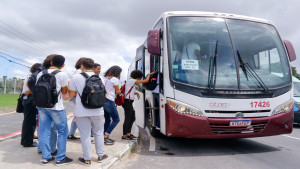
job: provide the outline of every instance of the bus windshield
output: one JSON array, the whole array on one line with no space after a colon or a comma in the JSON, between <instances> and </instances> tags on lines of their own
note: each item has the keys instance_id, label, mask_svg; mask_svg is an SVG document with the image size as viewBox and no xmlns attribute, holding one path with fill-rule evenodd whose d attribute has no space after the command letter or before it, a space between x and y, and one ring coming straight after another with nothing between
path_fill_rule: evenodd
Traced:
<instances>
[{"instance_id":1,"label":"bus windshield","mask_svg":"<svg viewBox=\"0 0 300 169\"><path fill-rule=\"evenodd\" d=\"M283 45L276 30L272 25L242 20L202 17L169 17L167 21L168 25L168 47L170 62L171 76L173 81L202 88L212 89L227 89L264 90L281 87L291 83L291 79L288 61Z\"/></svg>"}]
</instances>

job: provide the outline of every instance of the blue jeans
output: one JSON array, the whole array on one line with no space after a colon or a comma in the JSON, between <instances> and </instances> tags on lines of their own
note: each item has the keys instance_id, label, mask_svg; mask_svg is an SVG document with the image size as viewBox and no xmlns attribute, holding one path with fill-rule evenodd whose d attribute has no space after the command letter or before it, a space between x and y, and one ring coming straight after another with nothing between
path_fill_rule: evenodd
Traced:
<instances>
[{"instance_id":1,"label":"blue jeans","mask_svg":"<svg viewBox=\"0 0 300 169\"><path fill-rule=\"evenodd\" d=\"M56 151L57 139L57 130L54 124L54 122L51 123L50 136L50 142L49 142L51 154L52 153ZM42 150L40 144L38 144L37 149L38 152L42 152ZM40 138L43 136L40 136L40 130L38 130L39 141L40 143Z\"/></svg>"},{"instance_id":2,"label":"blue jeans","mask_svg":"<svg viewBox=\"0 0 300 169\"><path fill-rule=\"evenodd\" d=\"M65 110L55 110L42 108L38 108L39 112L39 131L41 138L39 139L42 152L42 159L50 159L52 158L50 148L49 141L50 143L50 136L51 124L53 121L58 132L57 150L57 154L56 159L58 161L62 160L65 158L67 138L68 132L67 119Z\"/></svg>"},{"instance_id":3,"label":"blue jeans","mask_svg":"<svg viewBox=\"0 0 300 169\"><path fill-rule=\"evenodd\" d=\"M74 119L76 117L73 117L73 121L72 119L70 130L68 135L74 135L77 128L76 120L75 122Z\"/></svg>"},{"instance_id":4,"label":"blue jeans","mask_svg":"<svg viewBox=\"0 0 300 169\"><path fill-rule=\"evenodd\" d=\"M104 113L105 119L104 130L104 134L109 135L110 135L113 130L120 121L119 115L117 109L115 105L115 102L108 99L106 99L106 103L104 105ZM112 123L111 121L112 118Z\"/></svg>"}]
</instances>

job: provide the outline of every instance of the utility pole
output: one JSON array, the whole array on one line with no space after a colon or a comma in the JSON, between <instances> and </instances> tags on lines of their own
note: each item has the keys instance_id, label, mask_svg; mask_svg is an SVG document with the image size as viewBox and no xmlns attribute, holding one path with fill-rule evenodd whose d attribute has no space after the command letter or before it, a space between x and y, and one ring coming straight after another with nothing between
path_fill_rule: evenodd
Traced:
<instances>
[{"instance_id":1,"label":"utility pole","mask_svg":"<svg viewBox=\"0 0 300 169\"><path fill-rule=\"evenodd\" d=\"M4 89L3 94L6 94L6 80L7 76L3 76L4 85Z\"/></svg>"},{"instance_id":2,"label":"utility pole","mask_svg":"<svg viewBox=\"0 0 300 169\"><path fill-rule=\"evenodd\" d=\"M14 79L14 90L13 94L16 94L16 90L17 78L16 77L12 78Z\"/></svg>"}]
</instances>

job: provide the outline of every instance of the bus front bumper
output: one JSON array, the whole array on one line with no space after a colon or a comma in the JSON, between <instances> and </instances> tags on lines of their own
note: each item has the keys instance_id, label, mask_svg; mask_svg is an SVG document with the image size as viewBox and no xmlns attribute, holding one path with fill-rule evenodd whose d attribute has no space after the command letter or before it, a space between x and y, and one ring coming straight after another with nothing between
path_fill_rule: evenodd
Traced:
<instances>
[{"instance_id":1,"label":"bus front bumper","mask_svg":"<svg viewBox=\"0 0 300 169\"><path fill-rule=\"evenodd\" d=\"M293 129L293 109L286 113L282 113L280 114L267 117L253 118L243 118L243 120L251 120L251 125L249 126L237 127L229 126L231 120L238 120L235 118L214 118L202 117L186 114L180 114L175 111L166 104L166 135L172 137L198 138L218 139L227 138L243 138L256 137L269 136L283 134L291 133Z\"/></svg>"}]
</instances>

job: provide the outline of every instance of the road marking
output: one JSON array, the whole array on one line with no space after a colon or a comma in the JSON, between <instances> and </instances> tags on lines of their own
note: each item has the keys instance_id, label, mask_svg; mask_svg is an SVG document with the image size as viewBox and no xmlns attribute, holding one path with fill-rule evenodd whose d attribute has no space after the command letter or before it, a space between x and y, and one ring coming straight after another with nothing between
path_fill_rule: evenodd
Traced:
<instances>
[{"instance_id":1,"label":"road marking","mask_svg":"<svg viewBox=\"0 0 300 169\"><path fill-rule=\"evenodd\" d=\"M149 151L155 151L156 144L155 140L151 135L148 128L146 128L146 131L149 137L150 143L149 147Z\"/></svg>"},{"instance_id":2,"label":"road marking","mask_svg":"<svg viewBox=\"0 0 300 169\"><path fill-rule=\"evenodd\" d=\"M15 112L9 112L11 113L6 113L0 114L0 116L12 114L17 113Z\"/></svg>"},{"instance_id":3,"label":"road marking","mask_svg":"<svg viewBox=\"0 0 300 169\"><path fill-rule=\"evenodd\" d=\"M300 140L300 138L290 136L286 135L281 135L283 136L294 139L299 140Z\"/></svg>"},{"instance_id":4,"label":"road marking","mask_svg":"<svg viewBox=\"0 0 300 169\"><path fill-rule=\"evenodd\" d=\"M0 136L0 141L13 137L21 134L22 130L18 130L20 131L17 131L7 134ZM67 114L67 117L71 116L73 113L74 112L71 112ZM9 113L4 113L6 114L10 114L15 113L17 112L13 112Z\"/></svg>"},{"instance_id":5,"label":"road marking","mask_svg":"<svg viewBox=\"0 0 300 169\"><path fill-rule=\"evenodd\" d=\"M22 130L21 130L11 133L1 136L0 137L0 141L5 139L10 138L14 136L19 135L21 134Z\"/></svg>"}]
</instances>

